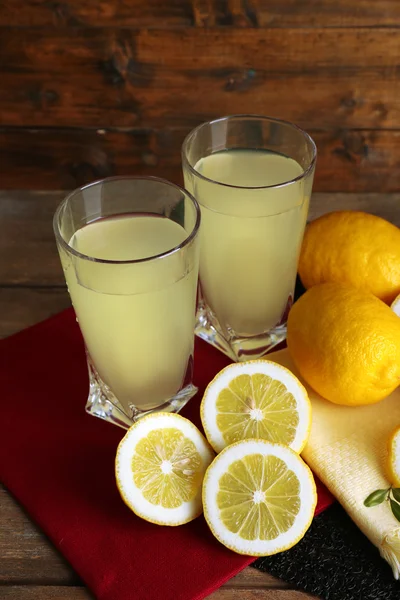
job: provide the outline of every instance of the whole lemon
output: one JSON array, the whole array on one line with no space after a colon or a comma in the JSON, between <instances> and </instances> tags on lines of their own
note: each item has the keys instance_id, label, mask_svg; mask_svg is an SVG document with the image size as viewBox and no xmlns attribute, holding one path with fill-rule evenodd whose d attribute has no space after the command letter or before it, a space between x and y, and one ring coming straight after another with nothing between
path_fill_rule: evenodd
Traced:
<instances>
[{"instance_id":1,"label":"whole lemon","mask_svg":"<svg viewBox=\"0 0 400 600\"><path fill-rule=\"evenodd\" d=\"M287 340L289 351L298 370L307 383L325 398L335 403L352 406L375 403L389 395L400 383L400 318L385 304L370 293L361 291L345 284L325 283L311 288L294 304L289 314L287 329Z\"/></svg>"},{"instance_id":2,"label":"whole lemon","mask_svg":"<svg viewBox=\"0 0 400 600\"><path fill-rule=\"evenodd\" d=\"M317 284L329 281L346 283L371 292L389 305L400 292L400 229L386 220L368 213L353 211L339 211L326 214L312 222L306 229L299 261L299 274L305 288L309 288Z\"/></svg>"}]
</instances>

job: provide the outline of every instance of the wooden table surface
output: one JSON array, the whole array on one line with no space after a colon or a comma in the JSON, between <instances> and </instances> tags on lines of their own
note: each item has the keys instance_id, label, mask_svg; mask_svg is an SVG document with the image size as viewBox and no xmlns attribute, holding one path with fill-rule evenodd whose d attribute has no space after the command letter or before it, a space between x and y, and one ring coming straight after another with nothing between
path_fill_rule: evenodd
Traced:
<instances>
[{"instance_id":1,"label":"wooden table surface","mask_svg":"<svg viewBox=\"0 0 400 600\"><path fill-rule=\"evenodd\" d=\"M67 307L70 303L65 287L52 232L52 216L57 205L66 192L51 192L3 191L0 195L0 337L6 337ZM73 570L4 487L0 487L0 600L84 600L92 597ZM211 596L211 600L310 600L311 596L291 589L287 584L255 569L248 567ZM313 195L310 218L335 209L350 208L374 212L400 225L400 194L333 194L323 193Z\"/></svg>"}]
</instances>

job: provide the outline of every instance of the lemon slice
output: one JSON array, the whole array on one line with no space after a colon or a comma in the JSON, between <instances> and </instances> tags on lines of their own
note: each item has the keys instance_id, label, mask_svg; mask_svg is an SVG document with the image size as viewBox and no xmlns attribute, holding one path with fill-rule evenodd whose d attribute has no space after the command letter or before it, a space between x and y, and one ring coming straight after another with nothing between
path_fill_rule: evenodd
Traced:
<instances>
[{"instance_id":1,"label":"lemon slice","mask_svg":"<svg viewBox=\"0 0 400 600\"><path fill-rule=\"evenodd\" d=\"M214 453L201 433L190 421L176 414L168 413L154 413L141 419L130 428L120 443L117 451L115 468L117 485L123 500L132 511L145 520L162 525L179 525L190 521L202 513L201 489L205 471L214 457Z\"/></svg>"},{"instance_id":2,"label":"lemon slice","mask_svg":"<svg viewBox=\"0 0 400 600\"><path fill-rule=\"evenodd\" d=\"M271 555L291 548L302 538L309 527L313 517L317 498L315 484L311 471L301 458L292 450L284 446L260 440L246 440L229 446L218 455L206 472L203 487L203 503L205 518L214 535L221 543L238 553L254 556L262 556Z\"/></svg>"},{"instance_id":3,"label":"lemon slice","mask_svg":"<svg viewBox=\"0 0 400 600\"><path fill-rule=\"evenodd\" d=\"M400 426L394 430L389 439L388 448L388 473L390 482L396 487L400 487Z\"/></svg>"},{"instance_id":4,"label":"lemon slice","mask_svg":"<svg viewBox=\"0 0 400 600\"><path fill-rule=\"evenodd\" d=\"M256 360L230 365L221 371L207 387L201 405L201 420L208 440L217 453L228 445L244 439L261 439L286 445L299 453L304 447L309 435L311 423L311 406L307 392L297 378L287 369L276 363L265 360Z\"/></svg>"},{"instance_id":5,"label":"lemon slice","mask_svg":"<svg viewBox=\"0 0 400 600\"><path fill-rule=\"evenodd\" d=\"M400 316L400 293L391 304L391 309L394 311L397 316Z\"/></svg>"}]
</instances>

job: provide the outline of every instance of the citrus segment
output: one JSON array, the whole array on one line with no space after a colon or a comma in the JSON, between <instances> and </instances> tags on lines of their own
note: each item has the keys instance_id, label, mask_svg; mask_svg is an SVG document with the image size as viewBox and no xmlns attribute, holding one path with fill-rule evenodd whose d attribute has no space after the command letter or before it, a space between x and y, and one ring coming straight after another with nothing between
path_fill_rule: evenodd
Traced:
<instances>
[{"instance_id":1,"label":"citrus segment","mask_svg":"<svg viewBox=\"0 0 400 600\"><path fill-rule=\"evenodd\" d=\"M119 445L116 458L116 475L117 485L124 501L138 516L155 523L167 525L176 525L190 521L201 513L201 489L204 473L213 458L213 452L200 432L190 421L176 414L156 413L143 418L131 427Z\"/></svg>"},{"instance_id":2,"label":"citrus segment","mask_svg":"<svg viewBox=\"0 0 400 600\"><path fill-rule=\"evenodd\" d=\"M246 440L227 447L216 458L206 472L203 487L203 501L205 518L211 530L220 542L238 553L259 556L271 555L290 548L301 539L307 530L313 517L316 503L316 493L315 484L310 470L300 457L290 449L284 446L260 440Z\"/></svg>"},{"instance_id":3,"label":"citrus segment","mask_svg":"<svg viewBox=\"0 0 400 600\"><path fill-rule=\"evenodd\" d=\"M201 458L193 442L184 436L182 432L174 428L156 429L137 444L136 452L132 460L132 470L136 486L141 489L144 497L150 502L169 508L180 506L184 502L191 500L196 494L199 486L201 475Z\"/></svg>"},{"instance_id":4,"label":"citrus segment","mask_svg":"<svg viewBox=\"0 0 400 600\"><path fill-rule=\"evenodd\" d=\"M310 427L311 417L311 407L306 390L290 371L276 363L264 360L257 360L230 365L221 371L207 387L201 405L201 419L207 437L210 443L217 452L232 443L245 439L262 439L287 445L300 452L306 443Z\"/></svg>"}]
</instances>

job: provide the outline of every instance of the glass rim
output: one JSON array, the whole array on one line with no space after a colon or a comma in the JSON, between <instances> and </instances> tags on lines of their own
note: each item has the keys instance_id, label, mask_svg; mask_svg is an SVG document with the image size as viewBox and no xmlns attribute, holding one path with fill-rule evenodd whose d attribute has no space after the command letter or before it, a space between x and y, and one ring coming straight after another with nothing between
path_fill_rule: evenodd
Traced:
<instances>
[{"instance_id":1,"label":"glass rim","mask_svg":"<svg viewBox=\"0 0 400 600\"><path fill-rule=\"evenodd\" d=\"M272 188L278 188L290 185L307 177L314 167L316 162L317 154L317 148L315 143L311 136L304 130L292 122L277 118L254 114L237 114L221 117L210 121L206 121L200 124L188 133L182 144L182 158L183 166L186 166L192 174L207 182L233 189L237 189L258 190ZM279 125L286 125L296 130L310 143L312 150L312 157L309 165L303 173L294 178L278 184L273 185L253 186L242 186L225 183L214 179L209 178L198 172L190 163L187 155L187 151L189 144L195 136L203 127L219 123L223 121L240 120L257 120L273 122Z\"/></svg>"},{"instance_id":2,"label":"glass rim","mask_svg":"<svg viewBox=\"0 0 400 600\"><path fill-rule=\"evenodd\" d=\"M79 258L97 263L122 265L127 264L139 264L167 257L177 252L190 244L194 239L198 233L200 227L201 217L201 211L198 203L194 196L184 188L165 179L153 176L114 176L100 179L99 179L75 189L69 193L65 197L58 206L53 217L53 228L56 240L66 251ZM164 252L144 258L138 259L121 260L103 259L84 254L73 248L63 237L60 230L60 218L61 212L65 207L70 199L76 194L94 186L115 181L152 181L167 185L178 190L191 200L196 212L196 219L193 228L187 237L178 245ZM86 224L95 223L96 219Z\"/></svg>"}]
</instances>

